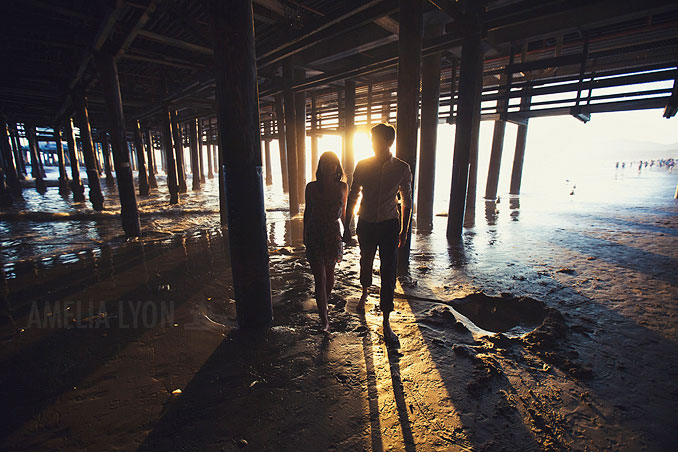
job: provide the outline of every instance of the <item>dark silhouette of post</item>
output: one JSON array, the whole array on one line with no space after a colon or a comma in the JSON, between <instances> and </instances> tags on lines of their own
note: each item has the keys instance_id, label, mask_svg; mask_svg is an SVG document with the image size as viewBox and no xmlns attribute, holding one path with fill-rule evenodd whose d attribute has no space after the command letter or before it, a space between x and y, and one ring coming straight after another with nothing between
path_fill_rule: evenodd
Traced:
<instances>
[{"instance_id":1,"label":"dark silhouette of post","mask_svg":"<svg viewBox=\"0 0 678 452\"><path fill-rule=\"evenodd\" d=\"M39 156L38 157L39 149L35 128L34 126L25 124L26 137L27 137L29 144L29 149L31 156L31 174L35 181L36 189L39 193L46 193L46 186L43 177L43 172L40 167Z\"/></svg>"},{"instance_id":2,"label":"dark silhouette of post","mask_svg":"<svg viewBox=\"0 0 678 452\"><path fill-rule=\"evenodd\" d=\"M483 55L481 43L480 10L478 5L472 2L468 2L469 9L466 16L469 23L469 28L463 39L458 96L451 189L447 228L447 238L455 240L461 238L467 199L467 190L471 157L474 153L472 147L477 145L477 138L478 128L474 126L474 122L479 121L481 96L479 78L482 78L483 64Z\"/></svg>"},{"instance_id":3,"label":"dark silhouette of post","mask_svg":"<svg viewBox=\"0 0 678 452\"><path fill-rule=\"evenodd\" d=\"M412 174L412 190L414 194L414 187L416 168L419 102L421 52L423 36L423 0L400 0L400 32L398 44L399 51L397 93L397 115L396 156L409 164ZM410 228L406 245L399 248L398 266L402 270L408 267L412 227Z\"/></svg>"},{"instance_id":4,"label":"dark silhouette of post","mask_svg":"<svg viewBox=\"0 0 678 452\"><path fill-rule=\"evenodd\" d=\"M204 160L203 151L203 143L202 139L203 135L203 127L201 119L196 119L197 123L197 140L198 158L200 177L200 182L204 184L205 182Z\"/></svg>"},{"instance_id":5,"label":"dark silhouette of post","mask_svg":"<svg viewBox=\"0 0 678 452\"><path fill-rule=\"evenodd\" d=\"M299 212L299 200L297 156L296 148L297 144L295 95L292 89L293 77L293 65L290 57L283 64L283 77L285 85L284 94L284 121L286 145L287 164L288 174L289 202L290 215L295 217Z\"/></svg>"},{"instance_id":6,"label":"dark silhouette of post","mask_svg":"<svg viewBox=\"0 0 678 452\"><path fill-rule=\"evenodd\" d=\"M314 179L316 174L319 156L318 141L319 140L317 104L315 96L313 96L311 100L311 178Z\"/></svg>"},{"instance_id":7,"label":"dark silhouette of post","mask_svg":"<svg viewBox=\"0 0 678 452\"><path fill-rule=\"evenodd\" d=\"M174 156L174 147L173 140L174 136L173 129L173 123L171 120L171 112L168 107L162 115L163 129L162 133L163 139L163 144L165 155L165 162L168 188L170 196L169 204L177 204L179 201L179 192L177 168Z\"/></svg>"},{"instance_id":8,"label":"dark silhouette of post","mask_svg":"<svg viewBox=\"0 0 678 452\"><path fill-rule=\"evenodd\" d=\"M189 120L189 141L191 156L190 160L192 177L192 190L200 190L201 186L199 163L198 146L198 136L196 123L197 119L196 118Z\"/></svg>"},{"instance_id":9,"label":"dark silhouette of post","mask_svg":"<svg viewBox=\"0 0 678 452\"><path fill-rule=\"evenodd\" d=\"M345 80L345 97L344 120L345 127L344 140L344 171L346 175L347 183L351 186L355 163L355 151L354 147L355 125L356 86L355 80Z\"/></svg>"},{"instance_id":10,"label":"dark silhouette of post","mask_svg":"<svg viewBox=\"0 0 678 452\"><path fill-rule=\"evenodd\" d=\"M184 153L181 132L177 119L177 113L175 109L171 109L171 117L175 158L177 175L179 188L179 192L183 193L187 192L184 159Z\"/></svg>"},{"instance_id":11,"label":"dark silhouette of post","mask_svg":"<svg viewBox=\"0 0 678 452\"><path fill-rule=\"evenodd\" d=\"M265 177L266 185L268 186L272 185L271 157L270 152L271 121L272 120L268 120L264 122L264 148L265 170Z\"/></svg>"},{"instance_id":12,"label":"dark silhouette of post","mask_svg":"<svg viewBox=\"0 0 678 452\"><path fill-rule=\"evenodd\" d=\"M282 95L276 95L274 104L275 110L277 133L281 171L281 177L283 190L284 194L289 192L288 179L287 156L284 121L283 100Z\"/></svg>"},{"instance_id":13,"label":"dark silhouette of post","mask_svg":"<svg viewBox=\"0 0 678 452\"><path fill-rule=\"evenodd\" d=\"M203 124L201 130L205 131L206 145L207 163L208 172L207 176L209 180L214 178L213 169L213 155L210 140L209 134L211 130L208 122L208 128L207 126L206 131ZM202 133L200 136L200 146L202 146Z\"/></svg>"},{"instance_id":14,"label":"dark silhouette of post","mask_svg":"<svg viewBox=\"0 0 678 452\"><path fill-rule=\"evenodd\" d=\"M104 163L104 170L106 177L106 182L114 182L112 171L111 158L110 146L109 142L108 135L104 130L100 135L100 140L103 157Z\"/></svg>"},{"instance_id":15,"label":"dark silhouette of post","mask_svg":"<svg viewBox=\"0 0 678 452\"><path fill-rule=\"evenodd\" d=\"M58 124L53 127L57 156L58 160L59 176L58 183L59 181L59 191L62 195L68 193L69 187L69 180L66 172L65 163L65 159L62 140L61 132L61 128Z\"/></svg>"},{"instance_id":16,"label":"dark silhouette of post","mask_svg":"<svg viewBox=\"0 0 678 452\"><path fill-rule=\"evenodd\" d=\"M139 121L137 120L135 123L134 137L135 141L135 148L138 165L138 172L139 194L142 196L148 196L150 189L146 164L146 159L144 153L143 139Z\"/></svg>"},{"instance_id":17,"label":"dark silhouette of post","mask_svg":"<svg viewBox=\"0 0 678 452\"><path fill-rule=\"evenodd\" d=\"M220 146L222 165L220 171L224 176L227 189L228 233L238 323L240 327L268 326L272 320L272 310L266 225L262 177L257 79L252 5L251 0L211 0L216 76L216 96L220 144L228 143L228 153Z\"/></svg>"},{"instance_id":18,"label":"dark silhouette of post","mask_svg":"<svg viewBox=\"0 0 678 452\"><path fill-rule=\"evenodd\" d=\"M155 175L156 170L155 165L155 159L153 147L153 139L151 130L147 130L145 135L147 140L146 143L146 152L148 163L148 182L149 188L157 188L157 181Z\"/></svg>"},{"instance_id":19,"label":"dark silhouette of post","mask_svg":"<svg viewBox=\"0 0 678 452\"><path fill-rule=\"evenodd\" d=\"M69 156L71 171L71 181L70 185L73 196L75 202L80 202L85 201L84 191L84 187L80 177L80 172L79 161L77 155L77 151L76 142L73 129L73 119L69 117L65 120L64 130L65 136L68 147Z\"/></svg>"},{"instance_id":20,"label":"dark silhouette of post","mask_svg":"<svg viewBox=\"0 0 678 452\"><path fill-rule=\"evenodd\" d=\"M17 175L19 180L25 180L26 176L26 172L24 158L17 127L16 123L9 123L9 131L16 165Z\"/></svg>"},{"instance_id":21,"label":"dark silhouette of post","mask_svg":"<svg viewBox=\"0 0 678 452\"><path fill-rule=\"evenodd\" d=\"M441 72L441 53L437 52L422 58L421 135L417 206L417 227L421 230L428 230L432 228L436 154ZM431 37L439 36L442 32L442 26L431 27L429 33Z\"/></svg>"},{"instance_id":22,"label":"dark silhouette of post","mask_svg":"<svg viewBox=\"0 0 678 452\"><path fill-rule=\"evenodd\" d=\"M299 191L299 202L303 204L305 200L306 174L306 104L305 91L300 90L295 93L295 115L296 121L295 128L297 136L296 142L297 150L297 168L298 182L297 187ZM303 81L306 77L304 69L298 69L294 71L295 75L295 81Z\"/></svg>"},{"instance_id":23,"label":"dark silhouette of post","mask_svg":"<svg viewBox=\"0 0 678 452\"><path fill-rule=\"evenodd\" d=\"M99 176L94 158L94 151L88 112L85 96L83 90L79 89L72 95L76 112L76 119L80 132L80 136L82 144L82 153L85 164L88 177L89 197L94 209L98 211L103 210L103 205L104 201L99 180Z\"/></svg>"},{"instance_id":24,"label":"dark silhouette of post","mask_svg":"<svg viewBox=\"0 0 678 452\"><path fill-rule=\"evenodd\" d=\"M0 156L2 159L2 167L6 181L8 191L13 194L21 196L21 187L11 147L8 127L4 121L0 125Z\"/></svg>"},{"instance_id":25,"label":"dark silhouette of post","mask_svg":"<svg viewBox=\"0 0 678 452\"><path fill-rule=\"evenodd\" d=\"M128 237L136 237L141 235L141 230L134 186L132 169L130 165L130 153L127 147L125 124L116 62L112 54L105 52L97 52L95 56L96 63L107 109L112 150L121 207L121 215L123 230ZM148 185L145 179L146 171L142 166L143 150L140 145L136 151L139 158L140 178L144 178L146 195L148 192ZM137 121L136 134L139 145L141 137Z\"/></svg>"},{"instance_id":26,"label":"dark silhouette of post","mask_svg":"<svg viewBox=\"0 0 678 452\"><path fill-rule=\"evenodd\" d=\"M488 200L496 200L498 186L498 182L500 173L501 159L503 151L503 144L505 133L506 121L502 119L497 119L494 124L493 137L491 148L491 152L488 170L488 174L486 186L485 198Z\"/></svg>"},{"instance_id":27,"label":"dark silhouette of post","mask_svg":"<svg viewBox=\"0 0 678 452\"><path fill-rule=\"evenodd\" d=\"M521 184L524 159L527 139L528 125L528 120L526 119L524 124L518 125L516 140L515 151L512 169L509 194L519 195ZM526 111L530 109L531 98L529 94L529 88L524 88L524 94L521 99L520 111Z\"/></svg>"}]
</instances>

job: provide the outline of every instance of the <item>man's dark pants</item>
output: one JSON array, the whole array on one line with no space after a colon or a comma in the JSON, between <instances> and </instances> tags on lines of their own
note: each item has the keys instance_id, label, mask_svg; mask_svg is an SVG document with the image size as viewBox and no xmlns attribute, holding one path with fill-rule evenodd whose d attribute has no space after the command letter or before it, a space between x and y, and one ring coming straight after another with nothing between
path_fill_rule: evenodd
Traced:
<instances>
[{"instance_id":1,"label":"man's dark pants","mask_svg":"<svg viewBox=\"0 0 678 452\"><path fill-rule=\"evenodd\" d=\"M381 285L380 300L380 308L384 313L393 311L394 307L393 298L396 280L397 264L397 251L400 227L399 218L378 222L369 222L359 219L356 231L358 238L361 252L360 267L360 282L363 287L369 287L372 283L372 271L374 258L377 248L379 248Z\"/></svg>"}]
</instances>

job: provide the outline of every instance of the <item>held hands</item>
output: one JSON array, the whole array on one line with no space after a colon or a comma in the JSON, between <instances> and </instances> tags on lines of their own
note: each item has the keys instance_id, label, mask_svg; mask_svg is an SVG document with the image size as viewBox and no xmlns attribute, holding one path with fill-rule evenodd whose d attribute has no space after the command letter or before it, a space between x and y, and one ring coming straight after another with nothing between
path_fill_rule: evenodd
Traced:
<instances>
[{"instance_id":1,"label":"held hands","mask_svg":"<svg viewBox=\"0 0 678 452\"><path fill-rule=\"evenodd\" d=\"M353 238L349 229L347 228L344 233L342 240L348 246L354 246L355 242Z\"/></svg>"},{"instance_id":2,"label":"held hands","mask_svg":"<svg viewBox=\"0 0 678 452\"><path fill-rule=\"evenodd\" d=\"M406 246L407 242L408 236L407 230L404 230L400 232L399 236L399 240L398 247L400 248Z\"/></svg>"}]
</instances>

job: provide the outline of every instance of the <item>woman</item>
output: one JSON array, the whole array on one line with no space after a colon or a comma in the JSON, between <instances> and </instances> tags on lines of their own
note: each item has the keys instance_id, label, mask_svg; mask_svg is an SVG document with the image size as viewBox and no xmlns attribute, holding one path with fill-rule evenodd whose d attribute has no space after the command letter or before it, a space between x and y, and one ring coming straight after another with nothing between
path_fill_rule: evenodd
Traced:
<instances>
[{"instance_id":1,"label":"woman","mask_svg":"<svg viewBox=\"0 0 678 452\"><path fill-rule=\"evenodd\" d=\"M314 275L316 300L323 331L329 333L328 307L327 303L334 283L334 270L336 263L342 259L342 244L340 226L339 222L345 218L345 213L348 190L347 184L342 181L343 171L338 158L333 152L324 152L319 160L316 175L316 180L307 184L305 192L306 207L304 213L304 243L306 247L306 255Z\"/></svg>"}]
</instances>

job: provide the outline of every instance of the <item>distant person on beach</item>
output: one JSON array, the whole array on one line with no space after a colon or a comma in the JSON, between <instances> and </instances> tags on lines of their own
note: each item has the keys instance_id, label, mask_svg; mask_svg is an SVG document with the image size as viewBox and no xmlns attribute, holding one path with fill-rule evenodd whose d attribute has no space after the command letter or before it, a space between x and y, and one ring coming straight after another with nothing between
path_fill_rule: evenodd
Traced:
<instances>
[{"instance_id":1,"label":"distant person on beach","mask_svg":"<svg viewBox=\"0 0 678 452\"><path fill-rule=\"evenodd\" d=\"M358 312L364 312L369 288L372 283L372 271L375 254L379 248L381 285L380 298L380 308L383 314L383 329L384 339L387 345L399 348L398 338L390 326L389 317L394 308L393 301L397 268L397 248L406 244L410 225L412 197L411 187L412 175L408 164L392 155L390 148L395 139L395 130L391 125L381 123L371 128L371 137L374 156L360 161L355 168L346 211L344 241L351 244L352 240L350 228L351 217L359 195L362 190L362 198L358 217L357 232L361 255L360 264L360 281L362 288L362 295L357 306ZM396 196L399 192L402 203L399 208Z\"/></svg>"},{"instance_id":2,"label":"distant person on beach","mask_svg":"<svg viewBox=\"0 0 678 452\"><path fill-rule=\"evenodd\" d=\"M315 281L315 293L317 306L323 331L329 333L330 327L328 316L328 300L334 284L334 271L336 263L340 262L342 258L342 238L339 222L345 218L348 187L342 179L344 174L342 167L336 154L332 152L326 152L319 158L316 174L316 180L307 184L305 191L306 204L304 214L304 230L303 235L307 259L311 267Z\"/></svg>"}]
</instances>

